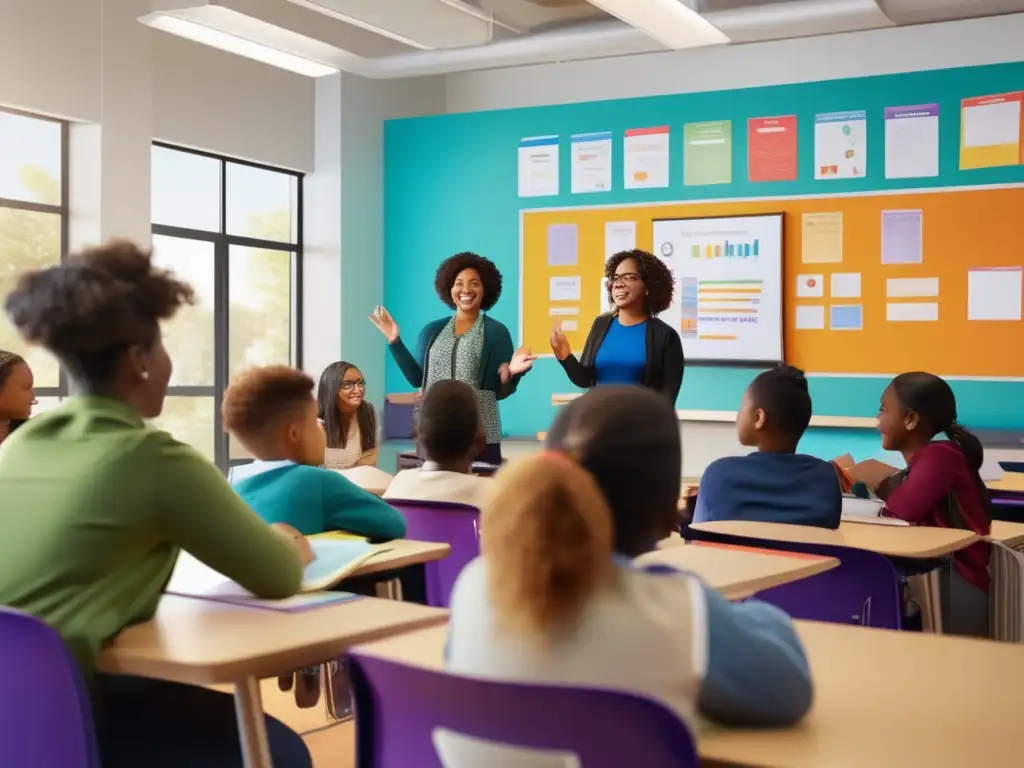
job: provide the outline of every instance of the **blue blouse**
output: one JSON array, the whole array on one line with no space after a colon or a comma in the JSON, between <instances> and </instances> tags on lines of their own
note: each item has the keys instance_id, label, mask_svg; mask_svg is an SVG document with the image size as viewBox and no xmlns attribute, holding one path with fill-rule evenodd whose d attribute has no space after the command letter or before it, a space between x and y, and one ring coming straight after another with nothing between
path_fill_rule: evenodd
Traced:
<instances>
[{"instance_id":1,"label":"blue blouse","mask_svg":"<svg viewBox=\"0 0 1024 768\"><path fill-rule=\"evenodd\" d=\"M646 341L647 321L631 326L623 326L616 317L612 322L597 352L595 359L595 377L597 385L614 384L641 384L643 380L647 356Z\"/></svg>"}]
</instances>

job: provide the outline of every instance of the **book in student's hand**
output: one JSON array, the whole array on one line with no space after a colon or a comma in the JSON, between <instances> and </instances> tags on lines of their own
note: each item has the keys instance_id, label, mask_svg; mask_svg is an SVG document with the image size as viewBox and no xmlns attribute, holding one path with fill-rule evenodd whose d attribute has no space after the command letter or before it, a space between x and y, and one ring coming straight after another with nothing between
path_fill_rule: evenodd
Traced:
<instances>
[{"instance_id":1,"label":"book in student's hand","mask_svg":"<svg viewBox=\"0 0 1024 768\"><path fill-rule=\"evenodd\" d=\"M313 561L307 565L304 571L300 592L305 593L314 592L335 586L356 571L368 561L390 550L388 546L374 545L357 540L323 539L310 538L309 543L315 556ZM237 596L242 602L254 599L253 595L235 582L204 564L188 553L182 550L165 592L182 596L226 599Z\"/></svg>"}]
</instances>

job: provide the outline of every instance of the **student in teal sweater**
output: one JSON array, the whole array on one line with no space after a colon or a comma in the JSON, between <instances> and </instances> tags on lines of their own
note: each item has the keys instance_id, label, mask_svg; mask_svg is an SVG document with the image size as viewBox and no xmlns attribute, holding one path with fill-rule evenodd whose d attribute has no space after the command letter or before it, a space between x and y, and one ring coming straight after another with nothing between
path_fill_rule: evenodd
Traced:
<instances>
[{"instance_id":1,"label":"student in teal sweater","mask_svg":"<svg viewBox=\"0 0 1024 768\"><path fill-rule=\"evenodd\" d=\"M325 434L318 420L317 400L313 397L314 381L304 373L288 366L270 366L253 369L237 377L225 393L222 408L224 428L258 459L251 464L235 468L229 478L236 491L249 506L268 523L286 523L307 536L337 530L365 536L373 540L387 540L404 537L407 524L400 512L370 493L358 487L337 472L321 468L325 446Z\"/></svg>"}]
</instances>

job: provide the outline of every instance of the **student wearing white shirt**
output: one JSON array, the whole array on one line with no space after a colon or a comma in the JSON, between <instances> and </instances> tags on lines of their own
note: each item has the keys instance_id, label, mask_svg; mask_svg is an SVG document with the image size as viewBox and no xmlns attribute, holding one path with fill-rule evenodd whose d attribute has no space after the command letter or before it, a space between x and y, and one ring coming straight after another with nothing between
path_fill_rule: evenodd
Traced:
<instances>
[{"instance_id":1,"label":"student wearing white shirt","mask_svg":"<svg viewBox=\"0 0 1024 768\"><path fill-rule=\"evenodd\" d=\"M483 503L485 494L491 487L492 481L472 474L472 463L486 444L486 437L478 413L475 394L469 384L451 379L439 381L428 389L421 406L417 426L417 440L421 453L426 460L422 467L400 471L393 479L384 495L385 499L416 501L434 501L460 503L478 507Z\"/></svg>"},{"instance_id":2,"label":"student wearing white shirt","mask_svg":"<svg viewBox=\"0 0 1024 768\"><path fill-rule=\"evenodd\" d=\"M646 695L666 705L693 729L701 717L732 725L786 726L797 722L811 707L812 685L806 657L788 615L758 600L732 604L695 576L663 567L639 568L632 559L650 550L678 524L676 507L680 491L681 445L673 407L665 397L645 388L610 386L594 389L564 408L549 433L546 452L513 463L499 473L481 518L481 556L463 570L453 590L447 668L454 673L523 682L539 682L616 689ZM440 734L437 743L447 768L570 765L562 758L489 745L452 734Z\"/></svg>"}]
</instances>

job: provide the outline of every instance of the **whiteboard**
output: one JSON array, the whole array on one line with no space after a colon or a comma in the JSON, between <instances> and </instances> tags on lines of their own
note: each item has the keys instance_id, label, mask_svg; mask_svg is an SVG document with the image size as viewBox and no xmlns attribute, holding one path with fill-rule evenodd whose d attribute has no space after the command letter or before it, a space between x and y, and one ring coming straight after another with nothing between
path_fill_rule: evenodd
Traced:
<instances>
[{"instance_id":1,"label":"whiteboard","mask_svg":"<svg viewBox=\"0 0 1024 768\"><path fill-rule=\"evenodd\" d=\"M783 286L782 229L783 213L765 215L653 220L653 241L656 252L671 269L676 280L672 306L659 317L679 332L687 362L774 364L783 361L782 291Z\"/></svg>"}]
</instances>

